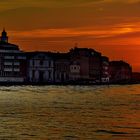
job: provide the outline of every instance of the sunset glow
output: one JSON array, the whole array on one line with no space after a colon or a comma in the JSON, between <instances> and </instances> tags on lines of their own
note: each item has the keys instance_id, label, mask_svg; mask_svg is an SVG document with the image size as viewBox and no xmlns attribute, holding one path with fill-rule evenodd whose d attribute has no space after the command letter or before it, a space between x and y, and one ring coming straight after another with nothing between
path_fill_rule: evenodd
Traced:
<instances>
[{"instance_id":1,"label":"sunset glow","mask_svg":"<svg viewBox=\"0 0 140 140\"><path fill-rule=\"evenodd\" d=\"M17 0L9 1L11 0L0 1L0 17L1 15L0 24L1 31L5 27L8 33L10 40L10 42L18 44L22 50L28 51L35 50L58 51L67 51L74 46L75 43L79 43L79 47L87 47L95 49L102 52L103 55L109 56L111 60L118 59L122 59L133 65L133 71L140 71L140 55L139 57L140 49L140 7L140 0L75 0L58 0L21 0Z\"/></svg>"}]
</instances>

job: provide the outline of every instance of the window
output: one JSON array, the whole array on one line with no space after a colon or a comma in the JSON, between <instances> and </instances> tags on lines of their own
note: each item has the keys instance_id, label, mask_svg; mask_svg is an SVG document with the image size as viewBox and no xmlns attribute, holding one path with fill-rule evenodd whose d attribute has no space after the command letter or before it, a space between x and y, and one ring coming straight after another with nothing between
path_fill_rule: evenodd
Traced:
<instances>
[{"instance_id":1,"label":"window","mask_svg":"<svg viewBox=\"0 0 140 140\"><path fill-rule=\"evenodd\" d=\"M51 61L48 61L48 66L51 67Z\"/></svg>"},{"instance_id":2,"label":"window","mask_svg":"<svg viewBox=\"0 0 140 140\"><path fill-rule=\"evenodd\" d=\"M48 79L51 79L51 71L48 71Z\"/></svg>"},{"instance_id":3,"label":"window","mask_svg":"<svg viewBox=\"0 0 140 140\"><path fill-rule=\"evenodd\" d=\"M32 78L36 77L35 76L35 70L33 70L32 73Z\"/></svg>"},{"instance_id":4,"label":"window","mask_svg":"<svg viewBox=\"0 0 140 140\"><path fill-rule=\"evenodd\" d=\"M19 76L19 72L14 72L15 77L16 76Z\"/></svg>"},{"instance_id":5,"label":"window","mask_svg":"<svg viewBox=\"0 0 140 140\"><path fill-rule=\"evenodd\" d=\"M34 60L32 60L32 66L34 66Z\"/></svg>"},{"instance_id":6,"label":"window","mask_svg":"<svg viewBox=\"0 0 140 140\"><path fill-rule=\"evenodd\" d=\"M57 73L57 78L59 81L59 73Z\"/></svg>"},{"instance_id":7,"label":"window","mask_svg":"<svg viewBox=\"0 0 140 140\"><path fill-rule=\"evenodd\" d=\"M39 71L39 82L43 82L44 80L44 71Z\"/></svg>"},{"instance_id":8,"label":"window","mask_svg":"<svg viewBox=\"0 0 140 140\"><path fill-rule=\"evenodd\" d=\"M40 65L43 65L43 60L40 60Z\"/></svg>"}]
</instances>

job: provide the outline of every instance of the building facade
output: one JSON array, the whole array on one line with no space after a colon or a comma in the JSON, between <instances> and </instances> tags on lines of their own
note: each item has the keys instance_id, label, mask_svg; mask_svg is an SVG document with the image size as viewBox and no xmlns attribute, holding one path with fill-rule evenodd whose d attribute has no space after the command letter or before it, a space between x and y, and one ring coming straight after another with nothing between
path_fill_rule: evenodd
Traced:
<instances>
[{"instance_id":1,"label":"building facade","mask_svg":"<svg viewBox=\"0 0 140 140\"><path fill-rule=\"evenodd\" d=\"M28 68L27 69L28 73L27 78L28 76L28 81L32 83L53 83L54 81L54 62L52 58L50 53L40 52L30 52L32 53L27 53L28 60L29 60L28 64Z\"/></svg>"},{"instance_id":2,"label":"building facade","mask_svg":"<svg viewBox=\"0 0 140 140\"><path fill-rule=\"evenodd\" d=\"M127 63L123 61L111 61L109 65L110 82L113 83L126 82L130 82L132 78L132 67Z\"/></svg>"},{"instance_id":3,"label":"building facade","mask_svg":"<svg viewBox=\"0 0 140 140\"><path fill-rule=\"evenodd\" d=\"M101 79L102 83L109 83L109 58L105 56L102 56L102 66L101 75Z\"/></svg>"},{"instance_id":4,"label":"building facade","mask_svg":"<svg viewBox=\"0 0 140 140\"><path fill-rule=\"evenodd\" d=\"M69 81L69 76L70 66L69 68L70 64L69 66L70 60L69 62L69 57L68 53L55 53L53 54L54 58L53 56L54 60L54 77L55 83L63 83L61 84L68 83Z\"/></svg>"},{"instance_id":5,"label":"building facade","mask_svg":"<svg viewBox=\"0 0 140 140\"><path fill-rule=\"evenodd\" d=\"M7 34L5 30L4 29L0 38L0 82L7 82L12 83L10 82L20 83L24 82L26 79L26 56L24 52L20 50L18 46L10 43L8 43L8 38Z\"/></svg>"},{"instance_id":6,"label":"building facade","mask_svg":"<svg viewBox=\"0 0 140 140\"><path fill-rule=\"evenodd\" d=\"M69 75L70 81L76 81L80 80L81 76L80 72L81 70L81 66L79 61L78 60L74 60L70 62L70 70Z\"/></svg>"},{"instance_id":7,"label":"building facade","mask_svg":"<svg viewBox=\"0 0 140 140\"><path fill-rule=\"evenodd\" d=\"M75 80L83 82L85 81L88 82L99 83L101 80L101 55L100 53L95 51L96 50L85 48L73 48L75 49L71 49L69 53L70 57L70 79L73 81L77 81Z\"/></svg>"}]
</instances>

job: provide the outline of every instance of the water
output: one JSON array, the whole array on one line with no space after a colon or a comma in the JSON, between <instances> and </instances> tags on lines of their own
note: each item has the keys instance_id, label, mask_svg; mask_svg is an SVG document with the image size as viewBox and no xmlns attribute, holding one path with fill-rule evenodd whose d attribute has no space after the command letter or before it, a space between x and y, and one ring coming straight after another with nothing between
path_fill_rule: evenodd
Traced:
<instances>
[{"instance_id":1,"label":"water","mask_svg":"<svg viewBox=\"0 0 140 140\"><path fill-rule=\"evenodd\" d=\"M60 86L20 86L4 87L0 87L0 140L140 140L140 85L128 85L124 86Z\"/></svg>"}]
</instances>

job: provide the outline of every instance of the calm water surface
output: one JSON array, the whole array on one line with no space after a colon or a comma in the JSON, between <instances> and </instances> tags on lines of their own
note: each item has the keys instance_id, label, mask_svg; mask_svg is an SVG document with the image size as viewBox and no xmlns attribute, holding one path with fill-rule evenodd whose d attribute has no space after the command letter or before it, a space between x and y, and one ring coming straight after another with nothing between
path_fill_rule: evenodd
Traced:
<instances>
[{"instance_id":1,"label":"calm water surface","mask_svg":"<svg viewBox=\"0 0 140 140\"><path fill-rule=\"evenodd\" d=\"M140 85L128 85L124 86L60 86L20 86L4 87L0 87L0 140L140 140Z\"/></svg>"}]
</instances>

